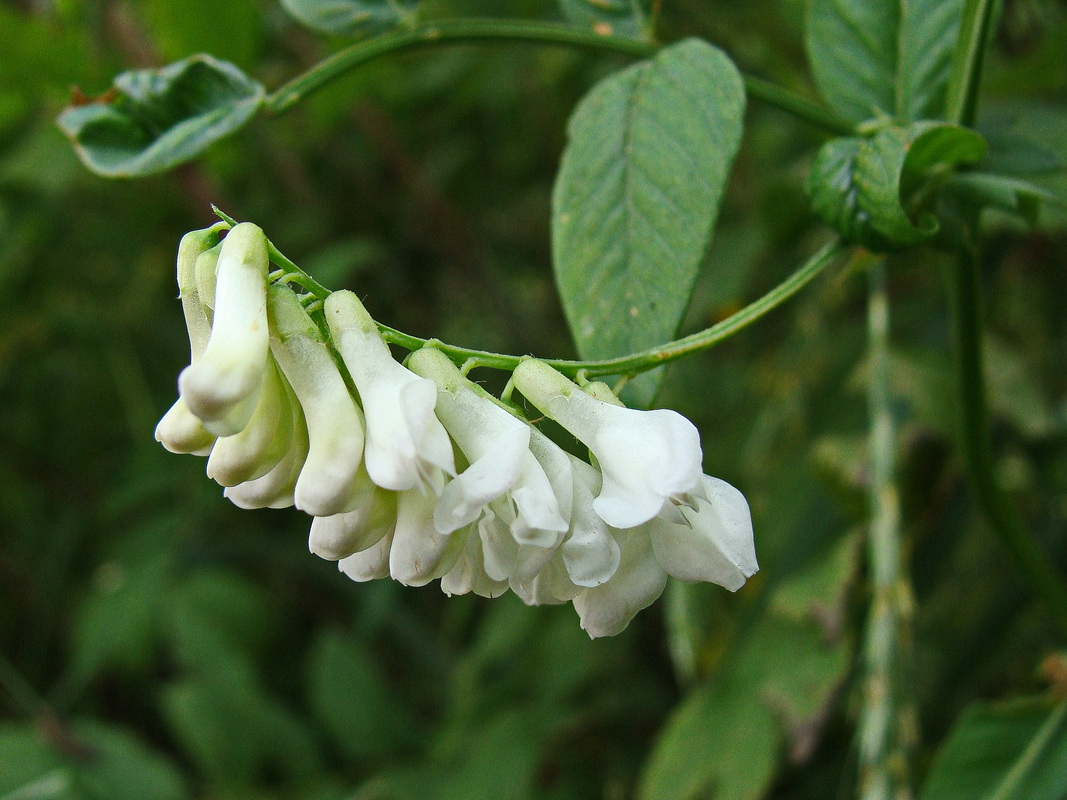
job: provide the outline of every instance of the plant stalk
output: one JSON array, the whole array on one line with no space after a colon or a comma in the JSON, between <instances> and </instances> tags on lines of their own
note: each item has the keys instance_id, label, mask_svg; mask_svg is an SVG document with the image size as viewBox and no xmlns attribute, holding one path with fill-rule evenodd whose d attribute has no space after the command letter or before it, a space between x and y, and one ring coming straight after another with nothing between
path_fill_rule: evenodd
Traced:
<instances>
[{"instance_id":1,"label":"plant stalk","mask_svg":"<svg viewBox=\"0 0 1067 800\"><path fill-rule=\"evenodd\" d=\"M1009 501L996 479L995 464L989 437L988 411L984 380L981 320L981 291L978 250L973 244L965 244L958 252L951 271L950 293L955 366L961 429L961 442L968 479L975 499L990 525L1021 569L1034 591L1042 600L1062 634L1067 636L1067 588L1027 525Z\"/></svg>"},{"instance_id":2,"label":"plant stalk","mask_svg":"<svg viewBox=\"0 0 1067 800\"><path fill-rule=\"evenodd\" d=\"M423 24L417 28L390 32L359 42L332 55L286 83L268 96L264 103L265 110L273 114L283 114L318 89L365 63L395 52L454 43L489 42L522 42L594 49L634 58L649 58L660 49L655 44L637 39L601 34L571 25L495 19L458 19ZM771 82L746 75L743 80L750 96L835 134L850 135L855 134L855 127L818 104Z\"/></svg>"},{"instance_id":3,"label":"plant stalk","mask_svg":"<svg viewBox=\"0 0 1067 800\"><path fill-rule=\"evenodd\" d=\"M868 269L868 335L869 365L868 402L870 423L869 446L869 496L870 520L867 541L867 557L871 588L871 600L864 632L864 670L863 702L859 723L859 800L909 800L913 796L910 785L911 754L917 737L916 711L907 698L910 668L912 595L903 553L900 498L896 482L896 452L897 430L892 407L889 364L890 321L885 258L878 258Z\"/></svg>"}]
</instances>

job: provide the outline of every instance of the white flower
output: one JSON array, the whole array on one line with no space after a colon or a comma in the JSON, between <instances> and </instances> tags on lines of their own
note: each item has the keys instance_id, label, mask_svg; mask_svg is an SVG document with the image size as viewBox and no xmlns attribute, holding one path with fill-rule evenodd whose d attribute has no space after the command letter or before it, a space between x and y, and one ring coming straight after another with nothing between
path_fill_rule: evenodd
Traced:
<instances>
[{"instance_id":1,"label":"white flower","mask_svg":"<svg viewBox=\"0 0 1067 800\"><path fill-rule=\"evenodd\" d=\"M473 523L489 512L489 506L501 497L505 502L494 504L493 515L504 521L516 543L544 548L554 546L568 527L551 482L530 448L531 428L499 405L474 384L464 378L444 354L431 348L423 348L412 355L409 363L416 373L433 379L440 389L437 404L438 416L471 465L444 488L435 510L434 521L439 532L447 533Z\"/></svg>"},{"instance_id":2,"label":"white flower","mask_svg":"<svg viewBox=\"0 0 1067 800\"><path fill-rule=\"evenodd\" d=\"M265 235L258 227L249 223L241 223L230 230L224 241L218 260L215 308L210 337L202 356L183 371L179 378L180 393L190 410L201 419L208 430L219 436L233 435L245 427L253 413L266 366L268 351L268 331L266 313L266 287L269 262Z\"/></svg>"},{"instance_id":3,"label":"white flower","mask_svg":"<svg viewBox=\"0 0 1067 800\"><path fill-rule=\"evenodd\" d=\"M641 525L665 511L672 502L688 502L686 495L698 488L702 473L702 454L697 430L687 419L671 410L644 411L629 409L594 398L545 363L530 358L521 362L514 372L514 384L530 402L588 446L602 471L603 485L592 505L596 513L612 527L624 529Z\"/></svg>"},{"instance_id":4,"label":"white flower","mask_svg":"<svg viewBox=\"0 0 1067 800\"><path fill-rule=\"evenodd\" d=\"M471 525L463 529L456 531L453 535L462 548L454 565L441 579L441 589L447 596L460 595L472 592L477 595L488 598L498 597L508 589L508 582L504 580L494 580L486 573L482 543L477 532Z\"/></svg>"},{"instance_id":5,"label":"white flower","mask_svg":"<svg viewBox=\"0 0 1067 800\"><path fill-rule=\"evenodd\" d=\"M400 491L418 487L427 487L439 494L447 475L455 475L454 456L448 434L434 414L438 388L431 380L419 377L395 361L372 319L354 293L339 290L328 297L324 307L334 345L341 355L358 391L367 422L366 467L373 481L384 488Z\"/></svg>"},{"instance_id":6,"label":"white flower","mask_svg":"<svg viewBox=\"0 0 1067 800\"><path fill-rule=\"evenodd\" d=\"M695 497L695 508L681 507L686 524L677 524L662 518L653 519L647 527L656 559L673 578L685 581L705 581L715 583L735 592L758 570L754 547L752 523L748 504L741 492L725 481L704 474L702 478L703 497Z\"/></svg>"},{"instance_id":7,"label":"white flower","mask_svg":"<svg viewBox=\"0 0 1067 800\"><path fill-rule=\"evenodd\" d=\"M221 225L216 225L209 228L188 233L181 239L177 260L177 281L190 345L190 364L197 362L206 349L211 334L211 324L201 300L195 276L198 259L216 243ZM216 438L190 410L184 399L180 397L161 419L155 430L155 437L169 452L207 455Z\"/></svg>"},{"instance_id":8,"label":"white flower","mask_svg":"<svg viewBox=\"0 0 1067 800\"><path fill-rule=\"evenodd\" d=\"M296 507L314 516L329 516L353 510L358 502L357 475L362 462L364 439L363 417L340 373L331 353L314 322L304 310L295 294L288 287L272 284L269 294L269 310L271 326L270 348L302 407L308 428L309 450L294 489Z\"/></svg>"}]
</instances>

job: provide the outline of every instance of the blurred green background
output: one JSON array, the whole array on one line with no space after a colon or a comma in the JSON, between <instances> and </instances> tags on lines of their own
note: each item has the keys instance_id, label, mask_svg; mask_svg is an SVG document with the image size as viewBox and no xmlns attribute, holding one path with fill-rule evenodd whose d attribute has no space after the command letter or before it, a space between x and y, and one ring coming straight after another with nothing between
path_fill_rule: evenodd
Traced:
<instances>
[{"instance_id":1,"label":"blurred green background","mask_svg":"<svg viewBox=\"0 0 1067 800\"><path fill-rule=\"evenodd\" d=\"M268 0L10 0L0 4L0 781L0 799L533 798L723 797L849 798L856 774L854 732L862 673L855 660L867 596L861 544L866 515L865 280L848 267L815 283L781 310L713 350L673 366L658 403L688 414L702 429L706 470L741 487L752 504L761 572L736 596L715 587L675 585L616 639L589 641L570 607L526 609L513 595L491 601L380 582L357 585L306 551L308 518L294 511L238 511L204 475L203 460L170 455L153 441L153 425L172 402L188 352L173 273L179 236L213 221L210 204L262 226L278 247L328 286L356 289L375 317L407 332L483 349L564 357L574 354L550 276L549 199L569 113L587 88L626 60L550 47L487 44L425 50L371 63L277 120L259 119L191 166L135 183L90 176L53 122L74 86L99 95L123 69L164 64L201 50L231 61L272 89L343 44L305 32ZM894 385L909 561L915 594L915 703L920 777L969 702L1040 693L1049 685L1038 665L1063 643L972 505L956 453L943 265L932 251L890 262ZM1054 220L1028 233L1007 218L990 218L985 261L994 431L1001 476L1054 559L1067 557L1067 233ZM771 287L820 244L825 233L809 213L802 186L820 132L755 102L686 331L711 325ZM1025 100L1045 142L1067 157L1067 2L1007 0L985 90L992 127ZM659 38L699 35L723 47L745 70L811 94L802 45L803 3L665 0ZM549 0L436 0L426 14L559 18Z\"/></svg>"}]
</instances>

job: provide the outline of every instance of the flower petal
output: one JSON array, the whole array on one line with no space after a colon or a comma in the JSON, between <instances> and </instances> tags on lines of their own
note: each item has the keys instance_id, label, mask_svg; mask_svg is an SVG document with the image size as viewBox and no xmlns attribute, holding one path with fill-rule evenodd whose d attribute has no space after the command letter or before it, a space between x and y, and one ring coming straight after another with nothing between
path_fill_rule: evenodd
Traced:
<instances>
[{"instance_id":1,"label":"flower petal","mask_svg":"<svg viewBox=\"0 0 1067 800\"><path fill-rule=\"evenodd\" d=\"M337 562L339 570L355 582L366 582L388 577L389 573L389 556L393 536L391 531L373 545L368 548L341 559Z\"/></svg>"},{"instance_id":2,"label":"flower petal","mask_svg":"<svg viewBox=\"0 0 1067 800\"><path fill-rule=\"evenodd\" d=\"M268 332L266 313L266 287L269 262L265 237L258 226L242 222L231 230L224 241L218 261L214 316L210 338L202 356L183 371L179 378L180 392L191 410L203 421L207 429L219 436L233 435L245 427L252 415L267 362Z\"/></svg>"},{"instance_id":3,"label":"flower petal","mask_svg":"<svg viewBox=\"0 0 1067 800\"><path fill-rule=\"evenodd\" d=\"M365 498L356 510L335 515L313 518L308 541L309 551L326 560L336 561L371 547L394 529L397 517L397 505L395 493L380 489L366 477L361 482L365 487Z\"/></svg>"},{"instance_id":4,"label":"flower petal","mask_svg":"<svg viewBox=\"0 0 1067 800\"><path fill-rule=\"evenodd\" d=\"M223 486L231 486L263 476L277 465L290 449L293 433L293 414L289 405L288 394L272 358L267 366L256 409L247 426L237 434L219 439L212 451L207 464L207 474Z\"/></svg>"},{"instance_id":5,"label":"flower petal","mask_svg":"<svg viewBox=\"0 0 1067 800\"><path fill-rule=\"evenodd\" d=\"M581 626L593 638L616 635L625 629L634 616L657 599L663 593L668 575L654 558L648 534L643 528L626 532L621 548L621 561L618 569L612 578L602 585L586 589L574 598L573 603L581 621Z\"/></svg>"},{"instance_id":6,"label":"flower petal","mask_svg":"<svg viewBox=\"0 0 1067 800\"><path fill-rule=\"evenodd\" d=\"M684 581L705 581L718 584L734 592L758 569L755 554L751 518L748 504L742 493L727 482L705 475L702 480L702 487L708 500L697 500L697 511L682 510L690 525L678 525L659 518L650 523L649 530L656 559L671 576Z\"/></svg>"},{"instance_id":7,"label":"flower petal","mask_svg":"<svg viewBox=\"0 0 1067 800\"><path fill-rule=\"evenodd\" d=\"M452 569L463 548L462 537L452 534L441 534L435 529L433 519L436 497L430 493L425 493L417 489L410 489L397 495L397 512L389 565L390 576L402 584L410 586L422 586L442 576Z\"/></svg>"},{"instance_id":8,"label":"flower petal","mask_svg":"<svg viewBox=\"0 0 1067 800\"><path fill-rule=\"evenodd\" d=\"M275 284L270 287L269 310L272 329L271 350L303 409L309 433L309 453L295 487L295 501L298 508L314 516L329 516L355 509L356 502L356 477L362 463L364 440L363 417L342 377L334 360L317 327L304 310L295 294L286 287Z\"/></svg>"}]
</instances>

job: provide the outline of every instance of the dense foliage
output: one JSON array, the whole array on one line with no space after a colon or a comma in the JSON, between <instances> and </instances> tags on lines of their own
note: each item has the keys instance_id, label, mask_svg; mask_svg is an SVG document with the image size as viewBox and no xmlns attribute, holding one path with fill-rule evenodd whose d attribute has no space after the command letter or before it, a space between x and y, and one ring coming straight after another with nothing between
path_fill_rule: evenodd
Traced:
<instances>
[{"instance_id":1,"label":"dense foliage","mask_svg":"<svg viewBox=\"0 0 1067 800\"><path fill-rule=\"evenodd\" d=\"M302 798L813 798L864 796L886 775L923 798L1060 798L1067 792L1067 656L1063 655L1067 506L1067 215L1054 197L1067 195L1067 6L1060 0L1006 0L993 16L975 108L944 114L960 12L990 4L927 0L921 19L877 15L898 3L665 0L653 27L658 43L711 42L748 76L771 81L822 114L788 113L750 81L741 139L728 131L743 111L723 80L709 80L715 128L693 132L696 157L738 150L731 169L675 197L685 221L717 207L715 229L671 231L687 255L671 262L681 334L716 324L773 288L829 239L828 226L862 245L757 324L629 385L628 401L678 409L701 428L706 470L742 488L751 506L761 571L735 596L713 586L676 583L618 637L589 641L569 606L528 608L512 595L490 601L382 581L356 585L307 551L307 518L295 511L244 512L226 503L197 460L169 456L151 437L189 354L174 285L174 255L182 233L217 221L210 204L263 226L277 246L326 286L355 290L380 323L459 346L548 357L603 357L664 342L678 326L568 333L585 309L580 266L551 264L569 235L553 221L553 207L594 214L582 181L605 122L586 101L631 92L675 68L679 44L651 56L649 9L632 2L425 0L423 19L500 18L605 26L635 43L631 55L533 42L450 43L395 52L362 64L276 116L253 113L269 92L360 36L387 34L416 4L226 0L20 0L0 9L0 459L0 800L23 798ZM55 120L74 86L74 123L123 107L93 102L123 70L171 65L199 52L230 63L203 102L229 104L211 148L151 152L108 138L95 167L130 174L180 166L137 180L106 180L85 170ZM994 488L1024 521L1031 551L1004 541L973 459L953 348L960 253L979 271ZM893 480L899 492L900 565L886 585L871 547L872 495ZM892 651L890 703L871 690L882 644ZM323 17L329 7L369 6L369 17ZM888 440L870 436L872 409L890 422ZM487 369L475 374L497 392L507 377ZM878 632L884 602L897 611L890 630ZM878 103L894 120L868 121L872 96ZM888 767L870 737L890 736ZM969 197L985 205L974 237ZM914 188L925 214L900 205Z\"/></svg>"}]
</instances>

